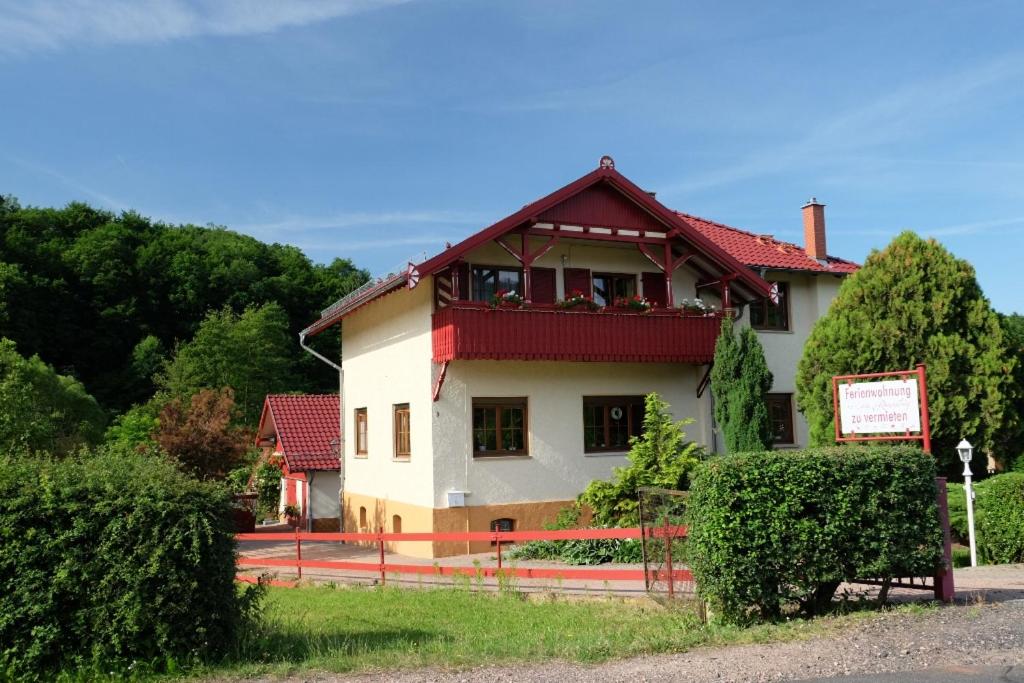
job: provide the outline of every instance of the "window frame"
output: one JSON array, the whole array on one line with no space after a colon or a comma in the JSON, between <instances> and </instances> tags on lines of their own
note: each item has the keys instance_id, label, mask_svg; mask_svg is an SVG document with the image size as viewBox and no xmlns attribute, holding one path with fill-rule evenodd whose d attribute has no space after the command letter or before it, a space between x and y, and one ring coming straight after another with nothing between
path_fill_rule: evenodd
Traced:
<instances>
[{"instance_id":1,"label":"window frame","mask_svg":"<svg viewBox=\"0 0 1024 683\"><path fill-rule=\"evenodd\" d=\"M356 457L364 458L368 457L368 412L366 407L354 409L354 424L355 428L354 453ZM362 425L362 431L360 431L360 422Z\"/></svg>"},{"instance_id":2,"label":"window frame","mask_svg":"<svg viewBox=\"0 0 1024 683\"><path fill-rule=\"evenodd\" d=\"M582 396L583 454L622 453L629 451L628 439L625 445L620 445L597 447L589 447L586 438L586 412L588 407L603 406L604 410L604 442L607 443L611 440L610 435L611 424L609 412L610 408L617 404L625 404L627 408L627 431L630 437L643 435L643 417L645 402L645 395L617 395L615 396ZM631 407L635 405L640 407L640 416L638 429L634 435L632 428L634 418Z\"/></svg>"},{"instance_id":3,"label":"window frame","mask_svg":"<svg viewBox=\"0 0 1024 683\"><path fill-rule=\"evenodd\" d=\"M470 281L468 286L469 294L468 301L490 303L490 297L483 299L476 298L477 294L477 286L478 276L477 271L482 270L509 271L517 273L519 278L519 287L516 288L516 293L521 296L526 297L523 291L524 283L524 273L521 267L497 265L479 264L471 264L469 267L469 277ZM495 293L501 290L499 286ZM500 274L498 278L500 286Z\"/></svg>"},{"instance_id":4,"label":"window frame","mask_svg":"<svg viewBox=\"0 0 1024 683\"><path fill-rule=\"evenodd\" d=\"M752 328L759 331L786 332L792 331L790 303L790 294L791 290L789 281L768 281L778 286L780 297L780 303L778 307L782 308L782 319L781 326L767 324L769 307L776 308L767 298L749 304L749 312L750 324ZM754 317L755 310L759 312L762 317L762 322L755 324Z\"/></svg>"},{"instance_id":5,"label":"window frame","mask_svg":"<svg viewBox=\"0 0 1024 683\"><path fill-rule=\"evenodd\" d=\"M529 457L529 415L528 396L519 397L475 397L471 399L470 432L471 436L470 443L474 458L509 457ZM500 444L502 430L501 415L502 409L522 409L522 426L523 446L522 450L509 450L501 448L482 451L478 450L475 438L476 434L475 415L478 409L492 409L495 413L495 422L496 444Z\"/></svg>"},{"instance_id":6,"label":"window frame","mask_svg":"<svg viewBox=\"0 0 1024 683\"><path fill-rule=\"evenodd\" d=\"M603 278L614 280L628 280L632 281L633 295L624 295L626 298L637 295L639 291L639 285L636 273L624 273L602 272L591 271L591 293L596 303L598 295L597 292L596 279ZM613 292L611 299L602 304L609 307L614 306L615 300L620 297ZM615 290L614 283L610 289Z\"/></svg>"},{"instance_id":7,"label":"window frame","mask_svg":"<svg viewBox=\"0 0 1024 683\"><path fill-rule=\"evenodd\" d=\"M773 445L790 447L796 445L795 433L795 419L793 408L793 393L769 393L765 395L765 400L772 429ZM788 434L783 429L783 437L788 436L789 440L780 439L777 435L775 428L776 422L773 410L773 404L777 406L783 406L785 414L784 422L789 423L784 425L788 430Z\"/></svg>"},{"instance_id":8,"label":"window frame","mask_svg":"<svg viewBox=\"0 0 1024 683\"><path fill-rule=\"evenodd\" d=\"M407 461L411 459L411 415L409 403L400 403L398 404L393 404L393 456L394 460L403 461ZM402 450L401 438L403 433L400 422L404 413L405 425L405 451Z\"/></svg>"}]
</instances>

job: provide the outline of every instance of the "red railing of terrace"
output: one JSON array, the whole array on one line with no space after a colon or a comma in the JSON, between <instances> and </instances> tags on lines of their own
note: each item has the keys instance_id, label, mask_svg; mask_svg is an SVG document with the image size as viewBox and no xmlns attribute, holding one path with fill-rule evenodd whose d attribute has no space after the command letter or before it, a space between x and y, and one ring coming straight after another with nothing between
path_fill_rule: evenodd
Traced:
<instances>
[{"instance_id":1,"label":"red railing of terrace","mask_svg":"<svg viewBox=\"0 0 1024 683\"><path fill-rule=\"evenodd\" d=\"M657 582L666 582L670 596L675 592L675 582L693 582L692 573L687 569L672 569L671 542L665 542L665 570L559 567L544 568L507 566L503 564L502 547L511 542L543 540L639 539L643 536L641 528L610 528L605 529L543 530L502 532L388 533L381 531L370 533L255 533L236 534L236 539L241 542L289 541L295 543L295 558L260 557L238 556L237 566L294 568L300 580L304 569L334 569L377 573L381 585L385 584L387 574L501 577L505 578L618 581L637 581L649 586ZM489 541L495 545L497 567L426 565L391 563L385 561L385 543L396 541L445 542ZM373 543L378 547L378 562L307 560L302 558L302 541ZM687 536L685 526L667 526L646 529L647 537L673 539ZM238 575L239 581L256 582L255 576ZM274 581L275 585L295 585L288 582Z\"/></svg>"},{"instance_id":2,"label":"red railing of terrace","mask_svg":"<svg viewBox=\"0 0 1024 683\"><path fill-rule=\"evenodd\" d=\"M432 341L434 362L442 362L459 359L514 360L710 363L721 324L721 314L698 315L656 309L646 313L612 310L597 312L566 310L551 306L533 306L521 309L499 308L493 309L485 305L459 302L433 313Z\"/></svg>"}]
</instances>

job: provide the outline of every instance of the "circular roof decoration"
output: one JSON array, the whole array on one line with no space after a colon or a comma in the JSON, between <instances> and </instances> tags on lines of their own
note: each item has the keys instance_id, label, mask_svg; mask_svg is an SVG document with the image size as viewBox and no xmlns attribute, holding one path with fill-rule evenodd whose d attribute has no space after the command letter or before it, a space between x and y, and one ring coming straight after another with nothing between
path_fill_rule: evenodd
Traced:
<instances>
[{"instance_id":1,"label":"circular roof decoration","mask_svg":"<svg viewBox=\"0 0 1024 683\"><path fill-rule=\"evenodd\" d=\"M406 279L408 288L412 289L416 287L419 281L420 277L418 270L414 264L409 262L406 271Z\"/></svg>"},{"instance_id":2,"label":"circular roof decoration","mask_svg":"<svg viewBox=\"0 0 1024 683\"><path fill-rule=\"evenodd\" d=\"M600 168L608 168L615 169L615 163L612 157L608 155L605 155L600 158L599 165Z\"/></svg>"}]
</instances>

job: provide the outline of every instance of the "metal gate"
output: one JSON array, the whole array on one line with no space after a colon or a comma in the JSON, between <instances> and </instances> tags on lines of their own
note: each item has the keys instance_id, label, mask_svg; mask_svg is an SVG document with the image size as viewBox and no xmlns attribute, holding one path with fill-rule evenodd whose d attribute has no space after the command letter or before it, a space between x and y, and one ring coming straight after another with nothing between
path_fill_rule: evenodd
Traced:
<instances>
[{"instance_id":1,"label":"metal gate","mask_svg":"<svg viewBox=\"0 0 1024 683\"><path fill-rule=\"evenodd\" d=\"M695 593L695 585L688 572L684 573L688 578L682 578L680 570L688 569L686 550L687 543L685 517L688 492L642 486L638 491L638 500L646 590L650 593L664 594L671 598L681 595L693 597Z\"/></svg>"}]
</instances>

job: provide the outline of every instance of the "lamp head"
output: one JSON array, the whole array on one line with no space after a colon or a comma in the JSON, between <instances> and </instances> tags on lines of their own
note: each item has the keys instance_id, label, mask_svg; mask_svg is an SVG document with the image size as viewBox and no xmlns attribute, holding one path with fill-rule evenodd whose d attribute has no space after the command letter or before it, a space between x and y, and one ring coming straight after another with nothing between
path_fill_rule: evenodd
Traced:
<instances>
[{"instance_id":1,"label":"lamp head","mask_svg":"<svg viewBox=\"0 0 1024 683\"><path fill-rule=\"evenodd\" d=\"M961 461L966 464L970 463L973 453L973 446L964 438L957 446L956 448Z\"/></svg>"}]
</instances>

